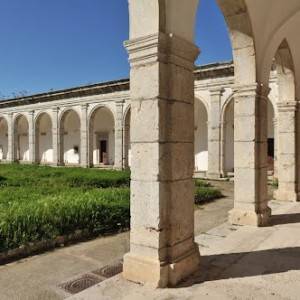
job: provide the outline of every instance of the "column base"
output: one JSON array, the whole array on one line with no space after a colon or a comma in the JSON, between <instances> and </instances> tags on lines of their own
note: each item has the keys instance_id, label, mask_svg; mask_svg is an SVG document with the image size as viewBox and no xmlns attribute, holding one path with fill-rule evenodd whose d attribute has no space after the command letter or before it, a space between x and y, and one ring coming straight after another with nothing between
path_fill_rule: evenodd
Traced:
<instances>
[{"instance_id":1,"label":"column base","mask_svg":"<svg viewBox=\"0 0 300 300\"><path fill-rule=\"evenodd\" d=\"M273 196L275 200L281 201L292 202L296 202L300 200L299 195L294 191L292 191L279 189L275 191Z\"/></svg>"},{"instance_id":2,"label":"column base","mask_svg":"<svg viewBox=\"0 0 300 300\"><path fill-rule=\"evenodd\" d=\"M156 288L174 287L175 286L184 279L194 273L199 269L200 259L199 247L195 244L194 249L185 256L172 263L167 262L163 262L140 255L136 255L132 253L129 253L124 256L124 260L123 277L127 280L132 281L138 283L147 284Z\"/></svg>"},{"instance_id":3,"label":"column base","mask_svg":"<svg viewBox=\"0 0 300 300\"><path fill-rule=\"evenodd\" d=\"M247 211L233 208L229 213L229 223L233 224L234 225L244 225L261 227L266 226L270 223L269 222L271 214L271 210L268 206L264 211L258 213L254 211Z\"/></svg>"},{"instance_id":4,"label":"column base","mask_svg":"<svg viewBox=\"0 0 300 300\"><path fill-rule=\"evenodd\" d=\"M218 179L222 178L222 174L220 173L207 173L207 178L213 180L220 180Z\"/></svg>"}]
</instances>

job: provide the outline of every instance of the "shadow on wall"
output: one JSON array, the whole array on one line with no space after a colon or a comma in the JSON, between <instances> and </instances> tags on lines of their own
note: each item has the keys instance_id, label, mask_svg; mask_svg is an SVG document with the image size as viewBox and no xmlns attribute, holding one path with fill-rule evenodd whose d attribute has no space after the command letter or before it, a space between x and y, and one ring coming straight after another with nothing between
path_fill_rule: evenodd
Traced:
<instances>
[{"instance_id":1,"label":"shadow on wall","mask_svg":"<svg viewBox=\"0 0 300 300\"><path fill-rule=\"evenodd\" d=\"M239 278L263 275L275 274L287 272L293 270L300 270L300 247L293 248L274 249L258 251L239 253L222 254L218 255L204 256L201 257L201 266L199 271L178 286L178 288L187 287L208 281L212 281L235 278Z\"/></svg>"}]
</instances>

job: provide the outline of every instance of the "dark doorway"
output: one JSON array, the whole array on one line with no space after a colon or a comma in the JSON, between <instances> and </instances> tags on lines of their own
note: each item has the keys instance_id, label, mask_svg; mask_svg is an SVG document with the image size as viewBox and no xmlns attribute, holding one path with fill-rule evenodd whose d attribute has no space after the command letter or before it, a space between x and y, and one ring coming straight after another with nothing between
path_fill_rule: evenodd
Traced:
<instances>
[{"instance_id":1,"label":"dark doorway","mask_svg":"<svg viewBox=\"0 0 300 300\"><path fill-rule=\"evenodd\" d=\"M108 160L107 147L107 140L100 140L100 163L103 164L108 164Z\"/></svg>"}]
</instances>

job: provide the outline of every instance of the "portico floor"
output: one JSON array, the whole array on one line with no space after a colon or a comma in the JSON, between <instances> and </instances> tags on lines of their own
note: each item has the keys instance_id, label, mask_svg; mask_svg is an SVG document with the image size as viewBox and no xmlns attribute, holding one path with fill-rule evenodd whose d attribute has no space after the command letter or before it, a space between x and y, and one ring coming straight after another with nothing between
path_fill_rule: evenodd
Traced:
<instances>
[{"instance_id":1,"label":"portico floor","mask_svg":"<svg viewBox=\"0 0 300 300\"><path fill-rule=\"evenodd\" d=\"M272 226L261 228L231 226L226 223L196 237L196 241L199 245L202 257L202 264L199 272L190 278L179 287L171 289L155 290L150 287L140 285L125 281L120 274L70 298L70 300L108 300L112 299L116 300L155 299L159 300L186 299L290 299L299 299L300 293L300 203L281 203L272 201L271 206L273 210Z\"/></svg>"}]
</instances>

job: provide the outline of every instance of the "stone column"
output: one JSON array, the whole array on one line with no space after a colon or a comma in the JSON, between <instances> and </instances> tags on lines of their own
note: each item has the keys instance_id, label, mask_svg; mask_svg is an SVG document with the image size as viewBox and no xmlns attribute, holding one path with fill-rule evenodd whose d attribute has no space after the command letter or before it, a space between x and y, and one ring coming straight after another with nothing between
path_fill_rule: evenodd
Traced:
<instances>
[{"instance_id":1,"label":"stone column","mask_svg":"<svg viewBox=\"0 0 300 300\"><path fill-rule=\"evenodd\" d=\"M13 113L9 113L7 118L8 132L8 148L7 161L10 162L14 162L15 160L15 129L13 117Z\"/></svg>"},{"instance_id":2,"label":"stone column","mask_svg":"<svg viewBox=\"0 0 300 300\"><path fill-rule=\"evenodd\" d=\"M223 88L218 87L210 90L211 96L209 115L208 126L208 172L207 176L211 179L217 179L222 176L221 159L221 122L220 124L221 118L221 97L223 93Z\"/></svg>"},{"instance_id":3,"label":"stone column","mask_svg":"<svg viewBox=\"0 0 300 300\"><path fill-rule=\"evenodd\" d=\"M130 140L130 124L127 124L126 121L126 119L123 124L123 167L124 169L128 169L129 167L129 158Z\"/></svg>"},{"instance_id":4,"label":"stone column","mask_svg":"<svg viewBox=\"0 0 300 300\"><path fill-rule=\"evenodd\" d=\"M81 126L81 130L80 134L81 136L80 149L80 162L81 166L85 168L89 167L89 159L88 138L89 140L88 133L89 133L88 126L88 104L85 104L81 105L81 123L80 121Z\"/></svg>"},{"instance_id":5,"label":"stone column","mask_svg":"<svg viewBox=\"0 0 300 300\"><path fill-rule=\"evenodd\" d=\"M115 131L115 153L114 164L114 168L119 170L123 169L123 130L122 126L123 122L123 109L124 101L122 100L116 102L116 110Z\"/></svg>"},{"instance_id":6,"label":"stone column","mask_svg":"<svg viewBox=\"0 0 300 300\"><path fill-rule=\"evenodd\" d=\"M271 213L268 203L267 186L267 97L270 90L258 84L252 84L254 85L238 86L235 95L235 155L234 159L235 167L234 202L234 209L229 212L229 220L232 224L243 225L263 226L267 224Z\"/></svg>"},{"instance_id":7,"label":"stone column","mask_svg":"<svg viewBox=\"0 0 300 300\"><path fill-rule=\"evenodd\" d=\"M278 179L278 122L277 118L275 118L273 119L274 135L274 176L273 176L275 180Z\"/></svg>"},{"instance_id":8,"label":"stone column","mask_svg":"<svg viewBox=\"0 0 300 300\"><path fill-rule=\"evenodd\" d=\"M28 122L29 126L28 131L29 149L29 162L34 163L35 163L35 128L34 111L30 111L28 114L29 117Z\"/></svg>"},{"instance_id":9,"label":"stone column","mask_svg":"<svg viewBox=\"0 0 300 300\"><path fill-rule=\"evenodd\" d=\"M61 164L60 151L60 143L59 126L59 122L58 117L59 109L56 107L52 109L52 134L53 152L53 165L55 165L57 166Z\"/></svg>"},{"instance_id":10,"label":"stone column","mask_svg":"<svg viewBox=\"0 0 300 300\"><path fill-rule=\"evenodd\" d=\"M198 269L200 259L198 246L194 242L194 183L193 179L194 163L194 63L199 51L194 45L173 35L161 33L132 40L126 43L130 58L131 68L131 111L132 115L131 130L132 163L131 168L131 223L130 252L124 258L124 277L132 281L146 283L159 287L173 286Z\"/></svg>"},{"instance_id":11,"label":"stone column","mask_svg":"<svg viewBox=\"0 0 300 300\"><path fill-rule=\"evenodd\" d=\"M297 188L297 183L296 142L296 125L297 101L292 101L290 102L280 102L277 104L278 108L278 183L279 185L277 190L274 195L277 200L284 201L298 201Z\"/></svg>"}]
</instances>

